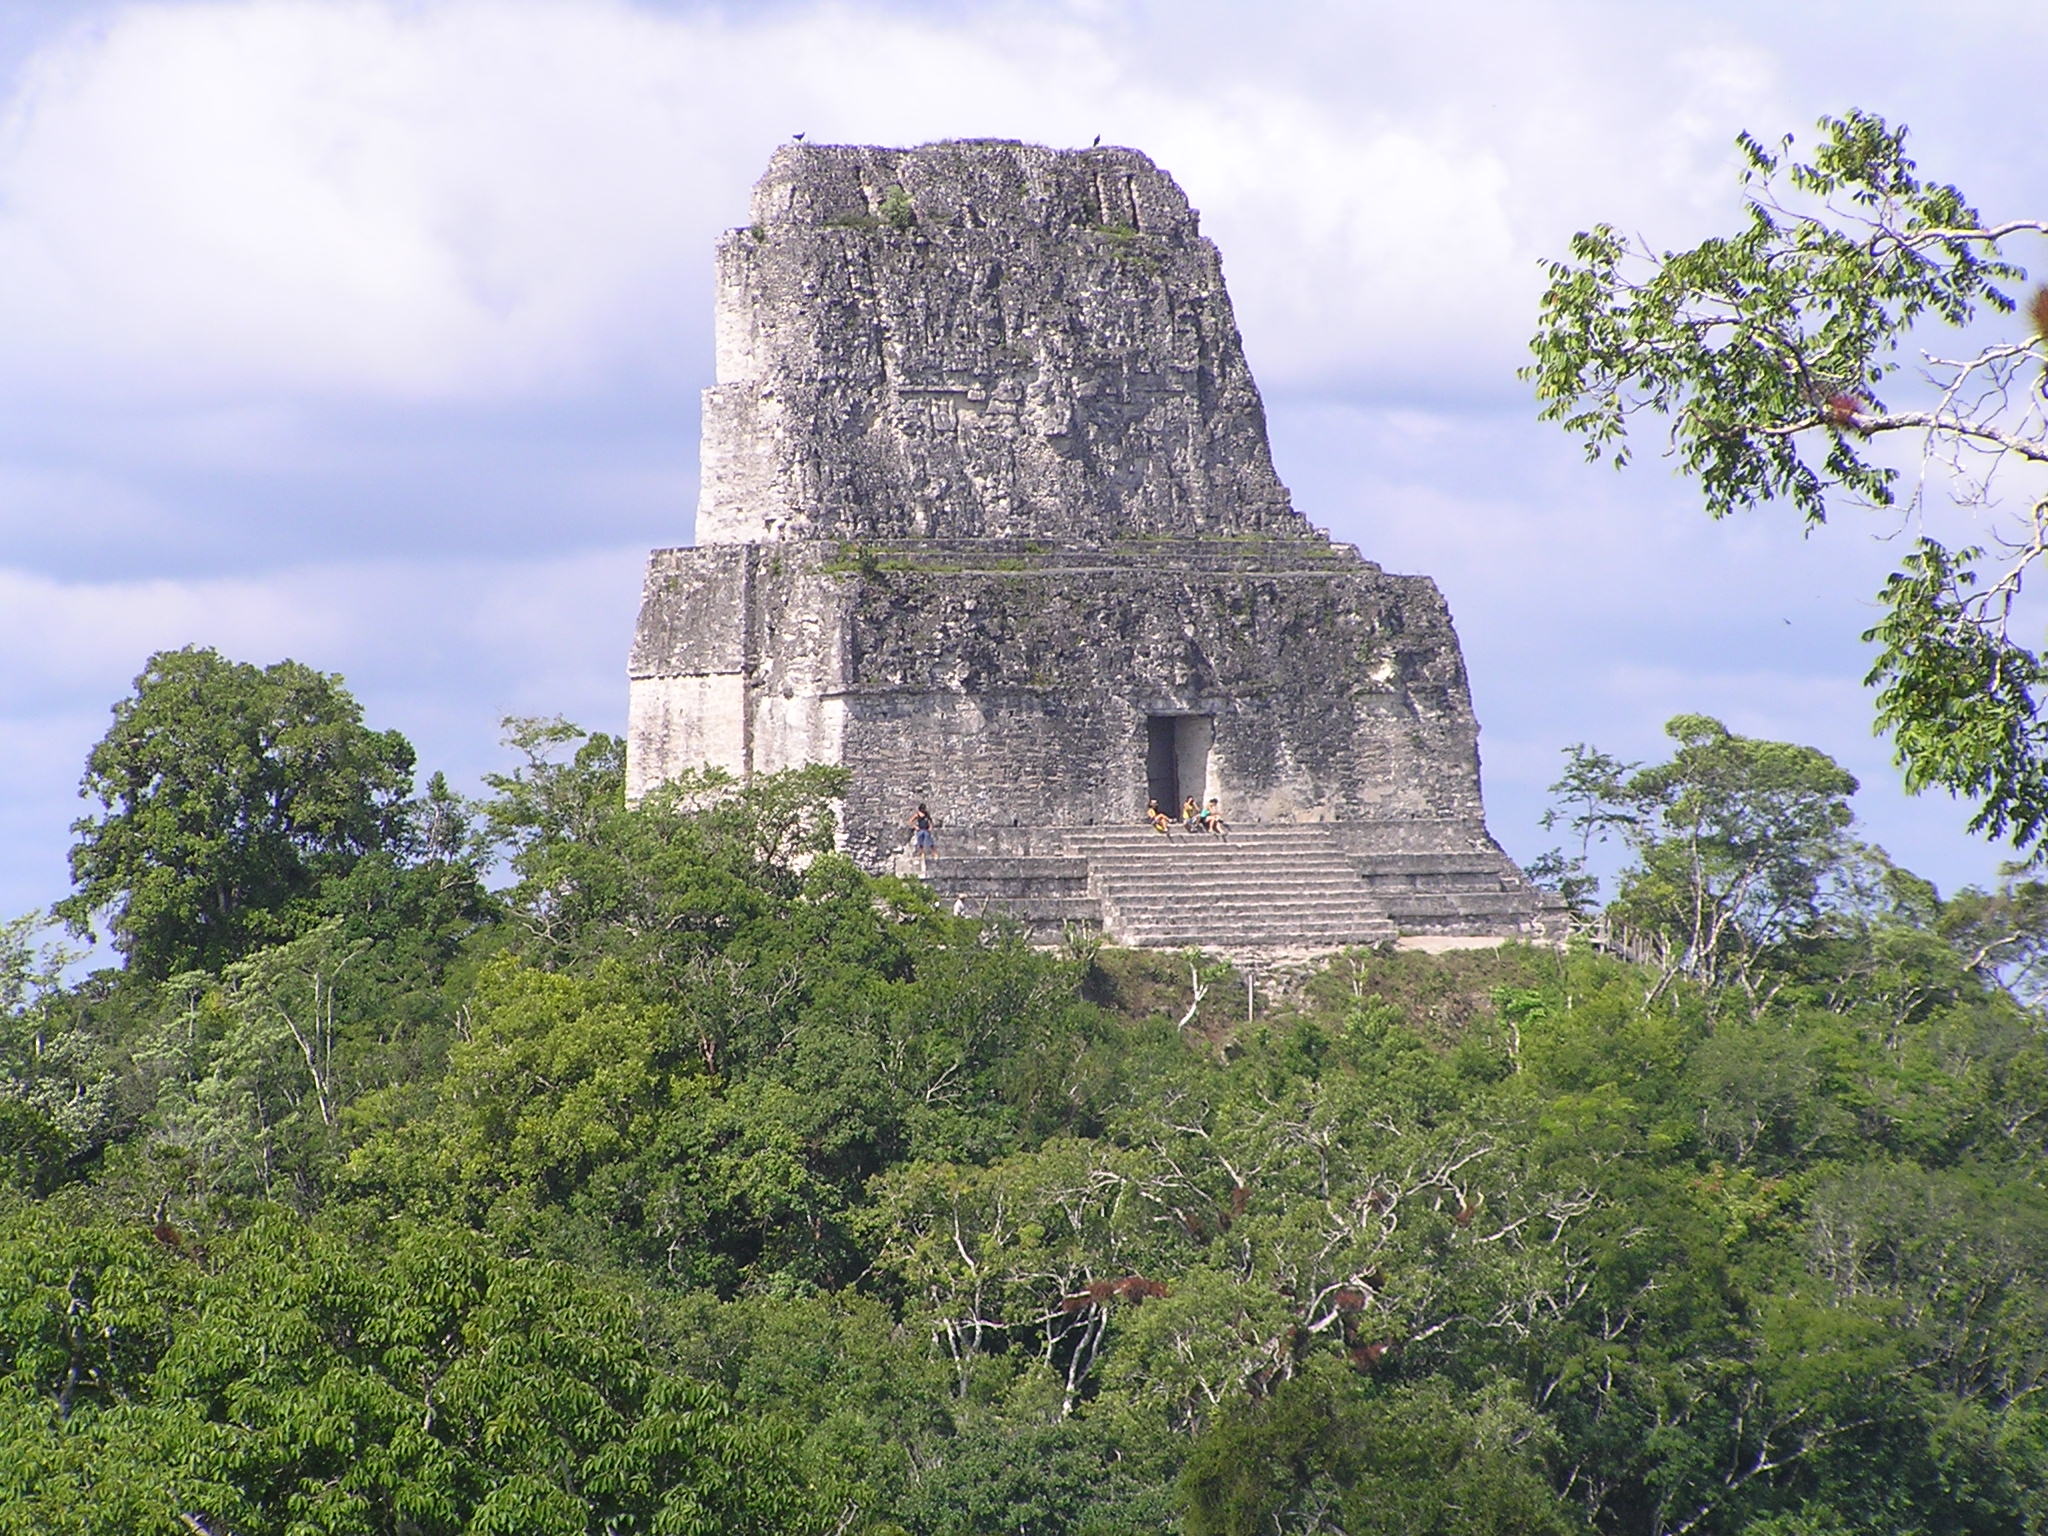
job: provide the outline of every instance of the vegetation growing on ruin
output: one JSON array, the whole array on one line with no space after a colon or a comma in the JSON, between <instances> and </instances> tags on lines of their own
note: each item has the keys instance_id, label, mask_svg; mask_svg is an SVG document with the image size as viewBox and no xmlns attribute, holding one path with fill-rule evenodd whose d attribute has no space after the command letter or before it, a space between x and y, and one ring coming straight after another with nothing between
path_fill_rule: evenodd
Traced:
<instances>
[{"instance_id":1,"label":"vegetation growing on ruin","mask_svg":"<svg viewBox=\"0 0 2048 1536\"><path fill-rule=\"evenodd\" d=\"M1603 223L1572 237L1569 259L1552 263L1529 368L1544 417L1581 439L1589 459L1627 465L1646 412L1713 517L1777 503L1814 528L1848 511L1879 512L1884 533L1914 536L1876 598L1881 614L1863 638L1878 648L1867 682L1910 788L1940 787L1976 806L1973 828L2038 858L2048 847L2048 726L2042 722L2044 668L2021 597L2048 550L2048 498L2039 472L2048 456L2048 286L2028 284L2022 260L2048 237L2048 218L1983 218L1958 187L1925 177L1906 151L1907 130L1867 112L1820 119L1817 144L1803 161L1790 134L1772 145L1741 135L1740 211L1733 230L1676 253ZM1965 544L1940 541L1943 494L1967 512Z\"/></svg>"},{"instance_id":2,"label":"vegetation growing on ruin","mask_svg":"<svg viewBox=\"0 0 2048 1536\"><path fill-rule=\"evenodd\" d=\"M506 767L479 800L390 789L397 744L364 724L338 680L174 652L154 659L94 759L95 787L133 761L199 779L182 680L212 674L205 725L255 744L231 795L190 819L151 820L116 793L80 828L81 847L132 838L128 863L90 861L70 914L155 945L83 977L32 919L0 932L0 1529L43 1532L578 1532L1053 1533L2038 1531L2048 1500L2048 1057L2040 1008L2048 890L2022 881L1945 898L1856 841L1843 774L1819 754L1682 717L1668 763L1632 767L1583 751L1561 809L1626 838L1610 889L1653 962L1512 948L1436 958L1365 950L1254 988L1198 957L1027 948L1013 932L945 916L917 885L865 875L830 851L831 769L738 783L707 774L629 807L619 743L553 721L515 724ZM283 885L244 880L183 930L156 923L161 884L264 822L265 785L311 783L283 731L234 736L278 709L266 677L310 686L355 789L330 803L377 809L375 838L301 837Z\"/></svg>"},{"instance_id":3,"label":"vegetation growing on ruin","mask_svg":"<svg viewBox=\"0 0 2048 1536\"><path fill-rule=\"evenodd\" d=\"M878 210L881 221L898 232L906 232L915 226L917 218L911 198L902 185L891 185L885 192L879 202Z\"/></svg>"}]
</instances>

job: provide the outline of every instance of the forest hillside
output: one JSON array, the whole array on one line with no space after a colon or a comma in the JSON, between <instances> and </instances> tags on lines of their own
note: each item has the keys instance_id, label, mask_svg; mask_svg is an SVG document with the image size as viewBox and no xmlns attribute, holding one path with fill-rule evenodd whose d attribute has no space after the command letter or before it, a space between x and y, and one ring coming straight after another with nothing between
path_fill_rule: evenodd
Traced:
<instances>
[{"instance_id":1,"label":"forest hillside","mask_svg":"<svg viewBox=\"0 0 2048 1536\"><path fill-rule=\"evenodd\" d=\"M2040 1004L2048 892L2022 880L1945 897L1854 838L1852 779L1821 754L1681 716L1668 762L1637 766L1574 748L1557 801L1569 843L1544 868L1618 949L1338 954L1312 970L1247 978L1203 957L1027 946L1014 930L946 915L918 885L866 875L832 851L832 769L736 783L707 774L628 806L619 743L558 722L513 722L505 769L476 802L454 795L326 674L187 650L154 656L89 762L64 922L99 933L119 963L83 975L41 913L0 938L0 1531L215 1536L741 1533L1075 1536L1570 1532L1779 1536L2048 1531L2048 1050Z\"/></svg>"}]
</instances>

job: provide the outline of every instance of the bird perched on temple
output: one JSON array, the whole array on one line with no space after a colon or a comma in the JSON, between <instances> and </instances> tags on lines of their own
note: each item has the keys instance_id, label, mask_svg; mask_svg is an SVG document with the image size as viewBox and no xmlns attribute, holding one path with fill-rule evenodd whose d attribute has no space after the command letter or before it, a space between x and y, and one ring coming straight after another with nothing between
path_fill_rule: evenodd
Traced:
<instances>
[{"instance_id":1,"label":"bird perched on temple","mask_svg":"<svg viewBox=\"0 0 2048 1536\"><path fill-rule=\"evenodd\" d=\"M792 138L793 142L801 143L804 142L806 135L805 131L799 131L792 134Z\"/></svg>"},{"instance_id":2,"label":"bird perched on temple","mask_svg":"<svg viewBox=\"0 0 2048 1536\"><path fill-rule=\"evenodd\" d=\"M1101 142L1101 134L1096 134L1091 142L1091 148L1100 146Z\"/></svg>"}]
</instances>

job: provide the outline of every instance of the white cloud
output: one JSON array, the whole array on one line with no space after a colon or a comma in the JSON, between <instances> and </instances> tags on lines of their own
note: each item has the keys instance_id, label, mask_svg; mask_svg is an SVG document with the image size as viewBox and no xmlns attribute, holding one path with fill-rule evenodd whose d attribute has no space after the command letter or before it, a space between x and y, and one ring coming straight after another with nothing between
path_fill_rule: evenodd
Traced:
<instances>
[{"instance_id":1,"label":"white cloud","mask_svg":"<svg viewBox=\"0 0 2048 1536\"><path fill-rule=\"evenodd\" d=\"M1498 375L1511 365L1537 284L1535 258L1562 241L1554 213L1564 191L1621 173L1685 200L1767 69L1740 49L1667 49L1619 73L1616 43L1504 11L1488 85L1500 98L1473 117L1468 87L1445 76L1469 42L1446 29L1381 32L1381 20L1338 6L1303 7L1282 30L1333 57L1387 54L1380 97L1301 89L1297 57L1273 54L1241 11L1193 8L1180 47L1200 68L1161 69L1150 33L996 7L935 23L876 4L773 9L735 22L602 0L282 0L248 3L131 6L57 38L27 63L0 138L0 319L14 339L16 387L190 397L348 393L423 399L563 394L619 367L698 371L712 234L744 217L744 185L787 132L887 143L982 131L1081 143L1096 130L1149 149L1206 204L1231 260L1256 352L1272 379L1460 377L1480 358ZM1637 112L1644 154L1616 156L1615 112ZM1598 111L1569 88L1605 75Z\"/></svg>"},{"instance_id":2,"label":"white cloud","mask_svg":"<svg viewBox=\"0 0 2048 1536\"><path fill-rule=\"evenodd\" d=\"M65 826L81 812L74 792L87 754L149 654L161 649L208 644L234 659L265 665L288 656L343 675L373 726L404 731L419 750L422 773L439 768L466 787L503 761L497 749L498 720L510 714L565 714L598 731L623 728L623 670L645 552L636 546L547 559L475 559L460 562L346 561L249 577L68 582L0 567L0 657L20 662L0 671L0 915L50 901L64 890Z\"/></svg>"},{"instance_id":3,"label":"white cloud","mask_svg":"<svg viewBox=\"0 0 2048 1536\"><path fill-rule=\"evenodd\" d=\"M17 552L39 539L75 539L83 528L108 539L135 536L175 515L149 488L90 464L0 463L0 536Z\"/></svg>"},{"instance_id":4,"label":"white cloud","mask_svg":"<svg viewBox=\"0 0 2048 1536\"><path fill-rule=\"evenodd\" d=\"M0 654L41 658L35 668L12 668L0 677L0 710L12 713L97 693L111 702L154 650L207 643L239 658L269 652L315 656L336 646L346 626L344 615L302 602L290 585L234 580L187 582L161 580L79 585L17 570L0 570Z\"/></svg>"},{"instance_id":5,"label":"white cloud","mask_svg":"<svg viewBox=\"0 0 2048 1536\"><path fill-rule=\"evenodd\" d=\"M360 389L418 396L550 388L645 334L627 320L661 312L679 266L703 260L705 215L692 183L705 112L689 35L620 5L405 5L281 0L277 4L132 7L94 31L73 33L30 62L9 118L0 168L0 269L9 328L72 387L121 387L115 370L132 370L131 385L191 391Z\"/></svg>"},{"instance_id":6,"label":"white cloud","mask_svg":"<svg viewBox=\"0 0 2048 1536\"><path fill-rule=\"evenodd\" d=\"M29 572L0 568L0 655L42 657L39 666L0 671L0 712L26 712L86 694L112 699L124 691L148 654L163 649L205 644L236 659L265 663L289 656L356 677L427 682L495 675L507 692L525 693L524 677L557 656L585 666L601 648L621 673L644 550L599 549L563 558L409 562L402 560L347 561L243 577L67 582Z\"/></svg>"}]
</instances>

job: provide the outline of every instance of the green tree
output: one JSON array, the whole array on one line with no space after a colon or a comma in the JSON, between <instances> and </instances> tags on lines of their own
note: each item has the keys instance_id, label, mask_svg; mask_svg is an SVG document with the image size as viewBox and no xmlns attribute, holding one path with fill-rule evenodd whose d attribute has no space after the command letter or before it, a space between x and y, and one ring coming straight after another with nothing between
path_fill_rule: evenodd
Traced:
<instances>
[{"instance_id":1,"label":"green tree","mask_svg":"<svg viewBox=\"0 0 2048 1536\"><path fill-rule=\"evenodd\" d=\"M833 849L832 798L845 792L846 770L820 764L741 782L718 769L690 771L631 806L625 801L625 744L558 719L508 719L507 741L525 760L512 774L486 776L493 795L484 804L487 835L506 855L516 878L508 902L532 935L532 951L560 965L612 953L667 970L716 948L740 926L795 892L803 864Z\"/></svg>"},{"instance_id":2,"label":"green tree","mask_svg":"<svg viewBox=\"0 0 2048 1536\"><path fill-rule=\"evenodd\" d=\"M1680 714L1665 725L1678 747L1668 762L1638 768L1625 778L1613 758L1572 747L1573 770L1554 788L1571 792L1572 826L1598 838L1617 827L1637 861L1622 873L1612 915L1638 933L1655 938L1667 957L1669 971L1710 985L1735 980L1756 998L1762 959L1815 929L1852 846L1846 834L1854 818L1847 801L1858 787L1856 779L1818 749L1737 736L1712 717Z\"/></svg>"},{"instance_id":3,"label":"green tree","mask_svg":"<svg viewBox=\"0 0 2048 1536\"><path fill-rule=\"evenodd\" d=\"M1171 1489L1145 1452L1158 1448L1128 1443L1098 1423L1083 1426L1070 1421L1047 1425L978 1425L949 1445L944 1463L917 1489L905 1512L911 1525L926 1536L974 1536L1000 1531L1006 1536L1149 1536L1173 1529Z\"/></svg>"},{"instance_id":4,"label":"green tree","mask_svg":"<svg viewBox=\"0 0 2048 1536\"><path fill-rule=\"evenodd\" d=\"M1966 888L1940 908L1939 929L1972 972L1994 981L2020 1002L2038 1007L2048 994L2048 884L2007 874L1992 892Z\"/></svg>"},{"instance_id":5,"label":"green tree","mask_svg":"<svg viewBox=\"0 0 2048 1536\"><path fill-rule=\"evenodd\" d=\"M1905 151L1906 131L1865 112L1821 120L1822 140L1810 161L1792 160L1790 135L1773 151L1743 134L1743 228L1673 254L1603 224L1572 238L1570 259L1552 264L1530 368L1544 417L1583 439L1589 459L1628 463L1632 421L1646 412L1667 422L1671 452L1715 516L1782 501L1815 526L1843 503L1895 507L1903 474L1884 441L1898 436L1918 444L1925 472L1906 476L1909 512L1927 483L1948 485L1965 503L1990 504L1994 489L2016 481L2032 501L1998 537L1999 557L1922 538L1880 593L1884 615L1865 637L1880 647L1868 679L1911 788L1940 786L1977 802L1976 829L2034 851L2048 838L2048 723L2039 718L2043 660L2011 631L2022 585L2048 548L2048 502L2038 477L1998 473L2004 465L2048 465L2048 288L2037 289L2021 317L2011 287L2026 276L2012 256L2023 240L2048 234L2048 220L1984 221L1956 187L1922 179ZM1900 374L1899 353L1913 345L1925 359L1915 375Z\"/></svg>"},{"instance_id":6,"label":"green tree","mask_svg":"<svg viewBox=\"0 0 2048 1536\"><path fill-rule=\"evenodd\" d=\"M52 1019L50 1001L62 993L61 971L76 956L64 948L37 942L48 918L37 911L0 924L0 1188L8 1183L41 1193L63 1181L69 1161L104 1135L112 1115L112 1075L99 1042Z\"/></svg>"},{"instance_id":7,"label":"green tree","mask_svg":"<svg viewBox=\"0 0 2048 1536\"><path fill-rule=\"evenodd\" d=\"M369 940L343 938L341 919L330 918L295 939L272 945L225 966L220 977L187 972L160 986L148 1033L132 1041L130 1050L154 1080L147 1125L140 1138L158 1170L181 1173L180 1185L194 1195L253 1194L310 1208L318 1204L342 1143L341 1116L367 1088L380 1087L377 1013L395 987L359 984L358 973L375 962Z\"/></svg>"},{"instance_id":8,"label":"green tree","mask_svg":"<svg viewBox=\"0 0 2048 1536\"><path fill-rule=\"evenodd\" d=\"M1581 1529L1549 1485L1542 1459L1550 1438L1538 1417L1508 1390L1492 1389L1474 1400L1462 1399L1440 1378L1403 1391L1369 1392L1327 1370L1288 1381L1269 1398L1235 1400L1197 1442L1179 1482L1187 1536L1245 1536L1274 1531L1401 1536L1485 1536L1511 1531L1531 1536Z\"/></svg>"},{"instance_id":9,"label":"green tree","mask_svg":"<svg viewBox=\"0 0 2048 1536\"><path fill-rule=\"evenodd\" d=\"M1844 835L1853 818L1848 802L1858 782L1818 749L1736 736L1711 717L1681 714L1666 725L1667 734L1680 744L1669 762L1639 770L1625 785L1638 814L1629 831L1642 867L1624 882L1622 908L1656 923L1682 940L1687 973L1707 983L1733 976L1753 992L1757 957L1818 921L1829 872L1844 851Z\"/></svg>"},{"instance_id":10,"label":"green tree","mask_svg":"<svg viewBox=\"0 0 2048 1536\"><path fill-rule=\"evenodd\" d=\"M1632 813L1624 806L1621 786L1626 775L1638 765L1629 764L1580 742L1564 749L1569 762L1565 773L1549 787L1555 801L1539 820L1546 832L1564 824L1577 838L1576 850L1553 849L1539 856L1529 867L1530 878L1561 895L1575 913L1583 914L1598 893L1599 878L1588 869L1592 844L1633 823Z\"/></svg>"},{"instance_id":11,"label":"green tree","mask_svg":"<svg viewBox=\"0 0 2048 1536\"><path fill-rule=\"evenodd\" d=\"M80 794L99 800L102 810L75 823L71 867L77 890L54 908L79 933L101 915L132 972L156 980L190 968L214 970L269 942L290 938L311 921L311 902L323 879L344 874L367 854L405 844L414 752L401 734L367 730L358 704L338 679L289 660L263 668L227 660L211 649L192 647L152 655L129 697L114 706L114 725L89 755Z\"/></svg>"},{"instance_id":12,"label":"green tree","mask_svg":"<svg viewBox=\"0 0 2048 1536\"><path fill-rule=\"evenodd\" d=\"M830 771L736 781L707 774L628 805L617 743L550 722L521 730L527 758L478 810L515 881L500 905L481 894L467 808L433 787L391 839L280 908L280 935L210 969L65 980L29 920L0 926L0 1197L0 1532L836 1531L851 1536L1399 1531L1821 1536L1926 1529L2040 1536L2048 1473L2042 1337L2048 1329L2048 1061L2038 1015L2048 895L2022 882L1950 900L1849 838L1849 776L1820 754L1683 716L1666 762L1634 766L1576 747L1558 813L1578 860L1605 834L1633 854L1616 904L1699 983L1670 987L1605 953L1349 954L1242 1026L1184 1030L1186 958L1047 955L830 852Z\"/></svg>"},{"instance_id":13,"label":"green tree","mask_svg":"<svg viewBox=\"0 0 2048 1536\"><path fill-rule=\"evenodd\" d=\"M793 1465L792 1436L771 1413L736 1414L728 1397L677 1372L677 1339L646 1295L564 1265L505 1255L476 1233L403 1223L370 1242L273 1212L203 1241L164 1224L153 1233L48 1206L0 1213L0 1531L295 1534L650 1533L790 1533L829 1529L820 1497Z\"/></svg>"}]
</instances>

